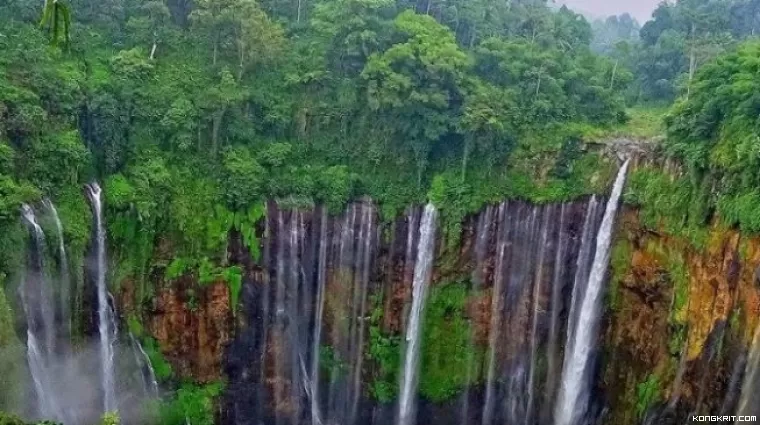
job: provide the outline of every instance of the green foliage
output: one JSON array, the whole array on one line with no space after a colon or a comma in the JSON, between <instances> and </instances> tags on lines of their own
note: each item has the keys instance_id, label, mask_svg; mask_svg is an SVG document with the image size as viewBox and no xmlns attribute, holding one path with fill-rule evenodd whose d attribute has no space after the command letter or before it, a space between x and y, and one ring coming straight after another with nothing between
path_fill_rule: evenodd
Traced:
<instances>
[{"instance_id":1,"label":"green foliage","mask_svg":"<svg viewBox=\"0 0 760 425\"><path fill-rule=\"evenodd\" d=\"M14 317L3 288L4 279L4 275L0 272L0 366L4 372L0 377L0 409L13 409L17 408L20 402L19 398L20 384L22 378L25 371L20 365L24 365L24 352L23 345L17 339L14 328ZM5 418L0 411L0 424L6 424L10 425L13 423L10 418Z\"/></svg>"},{"instance_id":2,"label":"green foliage","mask_svg":"<svg viewBox=\"0 0 760 425\"><path fill-rule=\"evenodd\" d=\"M673 285L673 300L670 317L672 322L676 324L684 324L687 319L687 312L689 292L689 287L690 279L688 269L681 252L670 250L668 257L668 274Z\"/></svg>"},{"instance_id":3,"label":"green foliage","mask_svg":"<svg viewBox=\"0 0 760 425\"><path fill-rule=\"evenodd\" d=\"M26 425L26 423L16 416L11 414L0 411L0 425Z\"/></svg>"},{"instance_id":4,"label":"green foliage","mask_svg":"<svg viewBox=\"0 0 760 425\"><path fill-rule=\"evenodd\" d=\"M389 335L383 332L380 327L383 311L381 297L374 296L371 300L373 307L370 319L369 336L369 355L376 365L375 375L371 384L370 392L375 399L382 403L390 403L394 400L397 393L401 369L401 337L397 335Z\"/></svg>"},{"instance_id":5,"label":"green foliage","mask_svg":"<svg viewBox=\"0 0 760 425\"><path fill-rule=\"evenodd\" d=\"M679 158L686 166L694 179L699 195L708 208L713 209L725 224L738 227L744 231L752 233L760 231L760 223L754 213L760 200L756 187L759 176L755 152L758 146L757 133L757 109L760 104L755 94L760 87L755 77L760 67L760 62L757 58L760 53L760 43L753 41L742 44L735 50L704 66L695 76L689 98L676 105L666 119L669 137L666 146L668 152Z\"/></svg>"},{"instance_id":6,"label":"green foliage","mask_svg":"<svg viewBox=\"0 0 760 425\"><path fill-rule=\"evenodd\" d=\"M636 403L635 405L636 413L639 419L643 418L649 408L660 399L661 393L659 378L654 373L647 376L646 380L640 383L636 387Z\"/></svg>"},{"instance_id":7,"label":"green foliage","mask_svg":"<svg viewBox=\"0 0 760 425\"><path fill-rule=\"evenodd\" d=\"M243 271L240 266L218 267L209 258L205 257L196 262L186 258L180 257L175 259L166 267L164 276L168 280L175 280L191 270L197 270L198 283L203 286L223 282L227 284L229 288L230 300L230 305L234 314L237 310L239 296L242 286L242 275Z\"/></svg>"},{"instance_id":8,"label":"green foliage","mask_svg":"<svg viewBox=\"0 0 760 425\"><path fill-rule=\"evenodd\" d=\"M325 345L320 345L320 368L329 378L330 382L334 382L348 372L349 365L342 360L340 358L338 354L331 346Z\"/></svg>"},{"instance_id":9,"label":"green foliage","mask_svg":"<svg viewBox=\"0 0 760 425\"><path fill-rule=\"evenodd\" d=\"M482 352L477 352L472 343L471 335L472 331L470 323L464 315L468 294L467 284L461 283L451 283L435 286L431 291L426 307L422 331L423 338L421 366L420 389L422 395L433 402L440 402L450 399L466 386L473 384L479 375L478 371L470 371L471 364L481 364Z\"/></svg>"},{"instance_id":10,"label":"green foliage","mask_svg":"<svg viewBox=\"0 0 760 425\"><path fill-rule=\"evenodd\" d=\"M661 230L675 236L683 237L697 247L703 247L706 242L707 205L702 193L688 178L671 176L662 171L652 167L642 167L635 170L630 174L626 190L623 198L626 203L639 207L639 216L644 226L654 230Z\"/></svg>"},{"instance_id":11,"label":"green foliage","mask_svg":"<svg viewBox=\"0 0 760 425\"><path fill-rule=\"evenodd\" d=\"M389 403L393 401L398 391L398 382L401 365L401 338L398 336L392 336L384 335L378 326L370 326L370 350L369 354L378 366L377 373L371 387L371 391L376 400L382 403Z\"/></svg>"},{"instance_id":12,"label":"green foliage","mask_svg":"<svg viewBox=\"0 0 760 425\"><path fill-rule=\"evenodd\" d=\"M168 380L172 375L172 369L170 364L163 355L160 349L159 343L154 338L143 336L141 339L143 348L149 358L155 374L158 380Z\"/></svg>"},{"instance_id":13,"label":"green foliage","mask_svg":"<svg viewBox=\"0 0 760 425\"><path fill-rule=\"evenodd\" d=\"M252 206L248 209L246 213L236 213L234 220L234 227L241 235L245 247L249 250L253 261L259 261L260 255L260 244L256 232L257 226L260 220L263 219L266 213L266 204L260 203Z\"/></svg>"},{"instance_id":14,"label":"green foliage","mask_svg":"<svg viewBox=\"0 0 760 425\"><path fill-rule=\"evenodd\" d=\"M227 150L223 157L223 164L225 172L225 197L232 210L239 210L244 209L256 201L260 200L265 191L264 183L266 172L265 168L257 162L250 150L243 147L236 147Z\"/></svg>"},{"instance_id":15,"label":"green foliage","mask_svg":"<svg viewBox=\"0 0 760 425\"><path fill-rule=\"evenodd\" d=\"M120 418L117 412L111 412L104 414L101 421L101 425L118 425L121 423Z\"/></svg>"},{"instance_id":16,"label":"green foliage","mask_svg":"<svg viewBox=\"0 0 760 425\"><path fill-rule=\"evenodd\" d=\"M158 413L159 423L163 425L180 425L188 423L202 425L214 425L214 406L216 398L220 396L223 389L222 383L214 383L203 385L199 385L184 383L176 392L176 396L167 401L163 401L158 408Z\"/></svg>"},{"instance_id":17,"label":"green foliage","mask_svg":"<svg viewBox=\"0 0 760 425\"><path fill-rule=\"evenodd\" d=\"M620 297L621 285L631 266L631 260L633 248L629 240L625 238L620 238L614 245L611 253L610 264L612 274L607 295L607 303L609 308L613 311L617 311L620 307L621 300Z\"/></svg>"}]
</instances>

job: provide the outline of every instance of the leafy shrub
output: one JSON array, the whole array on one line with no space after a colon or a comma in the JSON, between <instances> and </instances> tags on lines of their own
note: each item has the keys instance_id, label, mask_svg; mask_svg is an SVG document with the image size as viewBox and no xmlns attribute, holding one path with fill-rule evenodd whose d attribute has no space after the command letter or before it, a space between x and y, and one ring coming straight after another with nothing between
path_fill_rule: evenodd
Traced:
<instances>
[{"instance_id":1,"label":"leafy shrub","mask_svg":"<svg viewBox=\"0 0 760 425\"><path fill-rule=\"evenodd\" d=\"M221 394L223 387L221 383L213 383L204 385L200 385L185 383L177 390L174 398L164 402L159 405L159 423L162 425L183 425L189 422L195 425L214 425L214 407L215 399Z\"/></svg>"},{"instance_id":2,"label":"leafy shrub","mask_svg":"<svg viewBox=\"0 0 760 425\"><path fill-rule=\"evenodd\" d=\"M242 147L236 147L227 150L224 154L223 158L224 180L224 194L227 204L233 211L244 210L262 197L265 190L264 183L267 172L264 168L254 157L252 153L249 149Z\"/></svg>"}]
</instances>

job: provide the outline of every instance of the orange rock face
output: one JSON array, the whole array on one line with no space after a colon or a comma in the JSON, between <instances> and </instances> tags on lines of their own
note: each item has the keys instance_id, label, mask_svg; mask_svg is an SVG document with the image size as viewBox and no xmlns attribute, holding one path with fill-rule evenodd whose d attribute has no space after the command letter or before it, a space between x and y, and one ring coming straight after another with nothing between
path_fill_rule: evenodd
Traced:
<instances>
[{"instance_id":1,"label":"orange rock face","mask_svg":"<svg viewBox=\"0 0 760 425\"><path fill-rule=\"evenodd\" d=\"M636 212L628 210L619 218L617 243L627 244L632 248L623 274L611 277L618 301L616 309L608 312L604 337L608 355L605 367L605 385L612 396L616 423L633 423L637 421L632 403L636 402L636 388L651 375L658 377L661 401L690 406L701 404L703 412L718 409L722 402L735 354L748 346L758 321L759 294L755 276L760 265L760 239L743 240L737 231L716 228L710 229L705 248L698 249L682 240L644 230L638 220ZM684 377L679 383L679 370Z\"/></svg>"},{"instance_id":2,"label":"orange rock face","mask_svg":"<svg viewBox=\"0 0 760 425\"><path fill-rule=\"evenodd\" d=\"M155 308L151 313L147 325L148 331L159 343L162 352L172 366L178 377L191 377L198 382L210 382L221 378L223 351L231 337L232 319L227 284L217 283L206 287L196 289L195 299L191 298L181 284L160 290L156 297Z\"/></svg>"}]
</instances>

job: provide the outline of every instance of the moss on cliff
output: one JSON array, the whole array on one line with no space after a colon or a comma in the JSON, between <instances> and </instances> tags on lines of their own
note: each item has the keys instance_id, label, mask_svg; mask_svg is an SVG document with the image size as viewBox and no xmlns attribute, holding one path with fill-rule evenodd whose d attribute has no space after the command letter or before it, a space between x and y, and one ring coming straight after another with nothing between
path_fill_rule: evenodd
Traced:
<instances>
[{"instance_id":1,"label":"moss on cliff","mask_svg":"<svg viewBox=\"0 0 760 425\"><path fill-rule=\"evenodd\" d=\"M470 322L464 315L469 293L466 283L455 282L433 286L427 302L422 330L423 340L421 362L420 393L433 402L442 402L454 396L465 387L478 381L481 372L471 365L482 365L483 352L472 344L472 328Z\"/></svg>"}]
</instances>

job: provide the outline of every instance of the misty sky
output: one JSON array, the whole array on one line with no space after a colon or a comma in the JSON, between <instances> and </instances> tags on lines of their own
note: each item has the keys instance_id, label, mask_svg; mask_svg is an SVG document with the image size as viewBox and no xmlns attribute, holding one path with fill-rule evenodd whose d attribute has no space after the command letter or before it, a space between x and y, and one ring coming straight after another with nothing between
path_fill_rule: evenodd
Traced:
<instances>
[{"instance_id":1,"label":"misty sky","mask_svg":"<svg viewBox=\"0 0 760 425\"><path fill-rule=\"evenodd\" d=\"M634 17L642 24L648 20L652 12L662 0L557 0L557 3L564 3L576 11L595 17L604 17L612 15L618 15L625 12L629 13Z\"/></svg>"}]
</instances>

